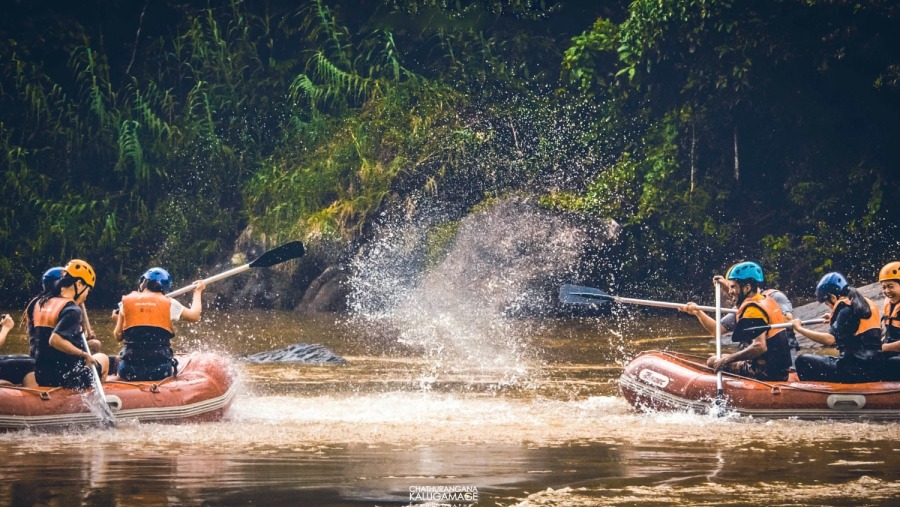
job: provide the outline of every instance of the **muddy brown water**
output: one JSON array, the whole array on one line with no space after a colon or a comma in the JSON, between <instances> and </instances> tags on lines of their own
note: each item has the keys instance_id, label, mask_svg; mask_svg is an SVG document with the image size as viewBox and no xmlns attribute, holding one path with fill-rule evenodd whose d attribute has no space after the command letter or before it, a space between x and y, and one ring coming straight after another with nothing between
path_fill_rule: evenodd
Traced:
<instances>
[{"instance_id":1,"label":"muddy brown water","mask_svg":"<svg viewBox=\"0 0 900 507\"><path fill-rule=\"evenodd\" d=\"M370 325L348 324L331 317L306 317L284 312L244 312L234 315L210 312L202 323L179 327L178 349L216 351L234 358L241 372L241 389L225 421L188 425L125 424L114 430L85 429L54 433L22 431L0 434L0 505L319 505L323 506L418 505L429 499L460 505L496 506L615 505L898 505L900 494L900 424L783 420L773 421L683 413L639 414L619 396L616 381L625 362L639 351L652 348L706 354L714 349L692 318L549 320L529 323L520 360L509 364L476 357L451 357L394 342L383 332L373 333ZM349 361L345 366L240 363L238 357L299 342L323 344ZM107 351L114 349L109 320L97 310L91 316ZM5 353L26 352L25 338L17 328L4 348Z\"/></svg>"}]
</instances>

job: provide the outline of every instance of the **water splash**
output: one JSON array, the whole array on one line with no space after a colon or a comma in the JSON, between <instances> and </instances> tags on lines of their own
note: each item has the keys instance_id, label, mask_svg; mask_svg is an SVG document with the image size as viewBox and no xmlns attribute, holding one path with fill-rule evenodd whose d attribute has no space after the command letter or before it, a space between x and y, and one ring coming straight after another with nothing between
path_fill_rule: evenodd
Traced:
<instances>
[{"instance_id":1,"label":"water splash","mask_svg":"<svg viewBox=\"0 0 900 507\"><path fill-rule=\"evenodd\" d=\"M594 243L588 230L576 222L541 209L527 198L512 197L499 200L459 221L456 233L443 255L429 267L429 226L435 219L397 220L383 223L370 245L353 262L351 305L356 318L369 322L395 338L395 343L415 348L430 360L428 370L422 372L422 387L426 389L445 372L475 369L481 374L492 372L500 385L528 380L539 360L528 339L534 332L535 322L519 317L546 310L559 283L574 272L585 249Z\"/></svg>"}]
</instances>

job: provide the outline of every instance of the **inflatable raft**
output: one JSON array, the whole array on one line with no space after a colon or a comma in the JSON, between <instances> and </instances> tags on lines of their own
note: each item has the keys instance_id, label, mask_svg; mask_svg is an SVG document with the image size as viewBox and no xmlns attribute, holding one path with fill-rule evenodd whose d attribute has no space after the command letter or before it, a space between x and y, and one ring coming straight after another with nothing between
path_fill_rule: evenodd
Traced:
<instances>
[{"instance_id":1,"label":"inflatable raft","mask_svg":"<svg viewBox=\"0 0 900 507\"><path fill-rule=\"evenodd\" d=\"M839 420L900 420L900 382L879 382L852 384L799 381L793 373L788 381L782 382L761 381L725 373L722 378L725 410L748 416L768 418L834 419ZM698 413L709 412L716 398L717 386L716 376L705 364L705 359L670 352L648 351L639 355L626 366L619 380L620 392L632 406L641 411L690 411Z\"/></svg>"},{"instance_id":2,"label":"inflatable raft","mask_svg":"<svg viewBox=\"0 0 900 507\"><path fill-rule=\"evenodd\" d=\"M130 382L111 377L103 384L107 401L117 421L164 422L189 422L214 421L222 418L232 403L236 391L235 376L228 360L214 354L198 353L177 357L179 364L177 376L158 381ZM98 416L90 410L94 394L62 388L25 388L20 386L0 385L0 430L12 430L28 428L60 428L98 424Z\"/></svg>"}]
</instances>

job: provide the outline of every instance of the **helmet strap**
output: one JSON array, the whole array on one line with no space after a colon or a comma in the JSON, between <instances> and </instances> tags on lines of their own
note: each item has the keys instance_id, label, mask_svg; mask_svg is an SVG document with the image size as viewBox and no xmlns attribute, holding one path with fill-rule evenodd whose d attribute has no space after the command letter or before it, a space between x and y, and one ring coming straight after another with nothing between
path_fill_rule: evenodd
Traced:
<instances>
[{"instance_id":1,"label":"helmet strap","mask_svg":"<svg viewBox=\"0 0 900 507\"><path fill-rule=\"evenodd\" d=\"M85 286L86 287L82 290L80 292L77 288L77 282L82 280L78 279L80 280L76 280L76 282L73 286L75 290L74 299L76 301L78 301L82 294L83 294L88 290L89 286L82 281L82 282Z\"/></svg>"}]
</instances>

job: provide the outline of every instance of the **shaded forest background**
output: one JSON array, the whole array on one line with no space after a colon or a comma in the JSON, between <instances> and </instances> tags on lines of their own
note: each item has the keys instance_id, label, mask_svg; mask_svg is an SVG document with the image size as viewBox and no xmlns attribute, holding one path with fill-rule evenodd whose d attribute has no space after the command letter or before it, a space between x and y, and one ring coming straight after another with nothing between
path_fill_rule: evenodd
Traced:
<instances>
[{"instance_id":1,"label":"shaded forest background","mask_svg":"<svg viewBox=\"0 0 900 507\"><path fill-rule=\"evenodd\" d=\"M0 184L0 307L19 307L38 290L40 273L75 256L96 266L100 282L92 301L113 302L151 265L166 265L180 281L228 257L242 232L270 245L289 239L304 239L315 254L314 270L351 255L386 209L416 208L431 198L453 208L446 226L487 200L517 192L533 196L549 209L617 220L623 227L620 240L585 269L585 279L612 281L632 295L683 297L707 289L710 275L743 258L764 264L771 283L799 296L808 293L822 272L839 269L860 285L874 281L879 266L900 257L898 159L900 148L900 7L892 1L780 0L745 2L716 0L556 1L518 0L102 1L4 0L0 32L0 144L4 154Z\"/></svg>"}]
</instances>

